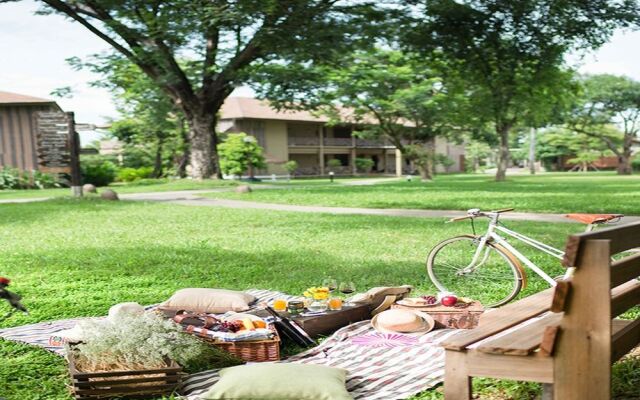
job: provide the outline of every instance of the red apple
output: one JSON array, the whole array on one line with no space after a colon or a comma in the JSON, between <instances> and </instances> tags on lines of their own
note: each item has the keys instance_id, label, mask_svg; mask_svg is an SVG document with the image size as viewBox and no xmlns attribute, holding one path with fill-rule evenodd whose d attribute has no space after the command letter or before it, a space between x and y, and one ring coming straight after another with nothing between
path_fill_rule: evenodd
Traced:
<instances>
[{"instance_id":1,"label":"red apple","mask_svg":"<svg viewBox=\"0 0 640 400\"><path fill-rule=\"evenodd\" d=\"M441 303L445 306L454 306L457 302L457 297L452 295L447 295L449 296L445 296L441 299Z\"/></svg>"}]
</instances>

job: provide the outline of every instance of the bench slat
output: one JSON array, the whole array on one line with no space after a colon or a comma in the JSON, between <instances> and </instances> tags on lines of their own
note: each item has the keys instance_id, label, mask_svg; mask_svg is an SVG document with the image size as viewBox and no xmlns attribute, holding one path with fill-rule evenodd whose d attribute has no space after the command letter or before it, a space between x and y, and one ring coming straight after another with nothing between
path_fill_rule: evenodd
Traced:
<instances>
[{"instance_id":1,"label":"bench slat","mask_svg":"<svg viewBox=\"0 0 640 400\"><path fill-rule=\"evenodd\" d=\"M614 288L612 291L611 312L612 317L618 316L637 304L640 304L640 281L636 280L633 280Z\"/></svg>"},{"instance_id":2,"label":"bench slat","mask_svg":"<svg viewBox=\"0 0 640 400\"><path fill-rule=\"evenodd\" d=\"M611 363L615 362L640 343L640 318L633 321L613 320L616 321L620 321L616 324L613 324L612 328L613 332L612 341L612 352Z\"/></svg>"},{"instance_id":3,"label":"bench slat","mask_svg":"<svg viewBox=\"0 0 640 400\"><path fill-rule=\"evenodd\" d=\"M477 328L462 332L456 335L442 343L442 347L451 350L462 351L468 346L519 324L529 319L547 312L550 308L553 295L555 289L551 288L546 290L505 306L497 310L486 313L480 318L480 324Z\"/></svg>"},{"instance_id":4,"label":"bench slat","mask_svg":"<svg viewBox=\"0 0 640 400\"><path fill-rule=\"evenodd\" d=\"M612 288L622 284L636 277L640 276L640 253L639 253L614 262L611 264L611 286Z\"/></svg>"},{"instance_id":5,"label":"bench slat","mask_svg":"<svg viewBox=\"0 0 640 400\"><path fill-rule=\"evenodd\" d=\"M589 240L610 240L610 255L616 254L629 249L640 246L640 222L635 222L624 226L608 228L569 236L565 249L565 254L562 263L565 267L575 267L579 262L579 257L581 257L582 248L584 243Z\"/></svg>"},{"instance_id":6,"label":"bench slat","mask_svg":"<svg viewBox=\"0 0 640 400\"><path fill-rule=\"evenodd\" d=\"M563 313L549 313L538 320L534 321L523 327L515 330L483 343L476 348L479 352L494 354L499 354L519 356L525 356L533 353L540 345L547 326L558 326L562 318Z\"/></svg>"}]
</instances>

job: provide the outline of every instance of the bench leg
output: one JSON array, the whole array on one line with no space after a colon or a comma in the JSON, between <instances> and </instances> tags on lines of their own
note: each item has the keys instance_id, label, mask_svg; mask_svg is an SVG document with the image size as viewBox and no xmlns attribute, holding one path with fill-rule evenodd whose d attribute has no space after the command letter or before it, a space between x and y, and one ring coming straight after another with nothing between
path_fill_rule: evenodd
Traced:
<instances>
[{"instance_id":1,"label":"bench leg","mask_svg":"<svg viewBox=\"0 0 640 400\"><path fill-rule=\"evenodd\" d=\"M554 391L553 384L546 383L542 383L542 400L553 400L554 398Z\"/></svg>"},{"instance_id":2,"label":"bench leg","mask_svg":"<svg viewBox=\"0 0 640 400\"><path fill-rule=\"evenodd\" d=\"M471 388L472 378L467 374L466 356L466 352L449 351L448 349L445 353L445 377L444 384L445 400L467 400L471 399Z\"/></svg>"}]
</instances>

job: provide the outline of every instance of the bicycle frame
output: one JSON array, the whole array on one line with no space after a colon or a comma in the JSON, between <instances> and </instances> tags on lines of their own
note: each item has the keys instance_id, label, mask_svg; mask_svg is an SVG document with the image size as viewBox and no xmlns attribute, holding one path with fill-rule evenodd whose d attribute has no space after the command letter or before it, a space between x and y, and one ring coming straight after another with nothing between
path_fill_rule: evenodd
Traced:
<instances>
[{"instance_id":1,"label":"bicycle frame","mask_svg":"<svg viewBox=\"0 0 640 400\"><path fill-rule=\"evenodd\" d=\"M514 247L503 237L495 231L499 231L526 244L558 259L562 259L564 255L563 251L522 234L518 233L498 224L499 213L494 215L490 216L490 222L486 233L481 237L479 245L470 264L463 270L463 273L471 272L482 265L488 257L489 252L488 248L480 263L478 262L484 249L486 248L486 244L491 240L495 243L501 246L511 253L524 264L552 286L556 286L556 281ZM569 268L564 276L566 278L572 275L573 269Z\"/></svg>"}]
</instances>

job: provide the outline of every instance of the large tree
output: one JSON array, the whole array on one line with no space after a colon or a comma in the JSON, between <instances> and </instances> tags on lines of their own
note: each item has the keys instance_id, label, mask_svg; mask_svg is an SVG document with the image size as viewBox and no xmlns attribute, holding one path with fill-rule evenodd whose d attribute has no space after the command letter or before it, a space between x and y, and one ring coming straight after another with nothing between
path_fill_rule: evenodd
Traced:
<instances>
[{"instance_id":1,"label":"large tree","mask_svg":"<svg viewBox=\"0 0 640 400\"><path fill-rule=\"evenodd\" d=\"M599 75L587 76L583 81L583 95L578 100L569 124L571 129L598 139L605 143L608 148L618 159L617 174L632 174L631 162L632 158L632 146L640 143L640 83L630 78L626 77L603 74ZM611 129L610 125L617 125L621 131Z\"/></svg>"},{"instance_id":2,"label":"large tree","mask_svg":"<svg viewBox=\"0 0 640 400\"><path fill-rule=\"evenodd\" d=\"M236 86L249 80L251 68L257 64L284 63L292 60L310 62L330 62L338 54L349 51L351 46L368 44L373 41L368 36L379 17L373 5L363 1L347 2L331 0L101 0L41 0L46 6L42 12L57 12L65 15L82 25L113 47L117 52L139 67L154 83L164 91L184 114L189 125L191 150L190 161L193 178L206 178L215 173L221 176L217 154L216 115L225 100Z\"/></svg>"},{"instance_id":3,"label":"large tree","mask_svg":"<svg viewBox=\"0 0 640 400\"><path fill-rule=\"evenodd\" d=\"M549 111L548 100L571 77L564 68L564 57L569 51L596 47L604 43L617 27L626 26L637 23L639 7L636 0L609 1L605 0L570 0L566 1L546 0L425 0L415 2L415 29L407 29L406 42L412 49L430 54L436 48L450 59L456 61L461 74L466 80L473 112L493 125L500 142L496 180L504 180L509 161L509 139L511 131L527 115L535 115L538 121L544 119L545 110Z\"/></svg>"}]
</instances>

